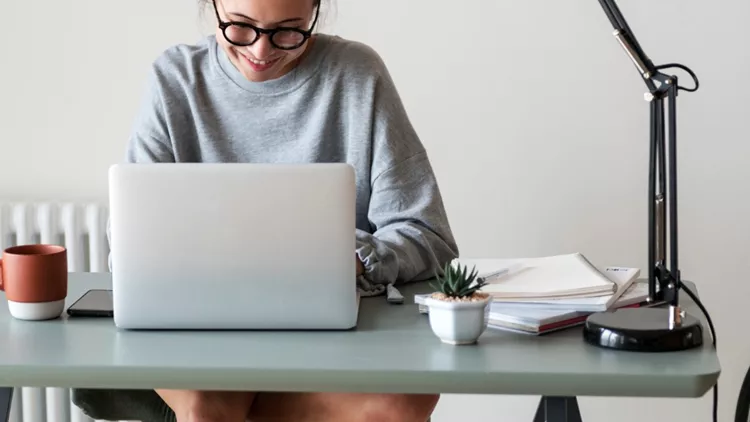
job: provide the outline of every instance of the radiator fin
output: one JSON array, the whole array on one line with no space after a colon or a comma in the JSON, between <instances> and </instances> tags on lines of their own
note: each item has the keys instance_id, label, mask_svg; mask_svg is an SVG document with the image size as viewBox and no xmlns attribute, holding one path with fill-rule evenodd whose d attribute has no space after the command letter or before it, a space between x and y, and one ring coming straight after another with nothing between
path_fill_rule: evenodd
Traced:
<instances>
[{"instance_id":1,"label":"radiator fin","mask_svg":"<svg viewBox=\"0 0 750 422\"><path fill-rule=\"evenodd\" d=\"M44 203L8 203L0 204L0 250L17 245L40 243L60 245L66 247L68 256L68 268L70 272L108 272L107 258L109 253L109 246L106 236L106 225L108 217L108 210L105 206L94 203ZM92 421L70 402L70 389L51 387L44 388L30 387L15 387L10 415L10 422L89 422Z\"/></svg>"}]
</instances>

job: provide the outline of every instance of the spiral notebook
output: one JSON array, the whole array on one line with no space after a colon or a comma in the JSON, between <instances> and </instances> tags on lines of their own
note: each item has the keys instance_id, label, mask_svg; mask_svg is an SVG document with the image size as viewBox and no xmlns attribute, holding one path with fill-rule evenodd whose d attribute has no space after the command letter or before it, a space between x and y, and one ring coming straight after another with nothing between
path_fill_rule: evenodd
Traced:
<instances>
[{"instance_id":1,"label":"spiral notebook","mask_svg":"<svg viewBox=\"0 0 750 422\"><path fill-rule=\"evenodd\" d=\"M471 269L475 267L479 277L484 279L489 283L481 290L492 295L495 301L514 301L582 298L608 296L617 292L619 286L579 252L561 255L544 257L509 259L462 259L455 262Z\"/></svg>"},{"instance_id":2,"label":"spiral notebook","mask_svg":"<svg viewBox=\"0 0 750 422\"><path fill-rule=\"evenodd\" d=\"M576 299L561 299L538 302L509 303L494 301L491 305L489 317L489 325L494 328L523 333L542 334L579 325L593 312L605 311L617 308L646 305L651 306L659 303L644 304L648 297L648 284L646 280L637 280L641 270L636 268L618 267L608 267L603 270L618 286L618 292L612 295L603 297ZM414 300L419 306L419 312L425 314L430 312L424 301L430 294L416 294Z\"/></svg>"}]
</instances>

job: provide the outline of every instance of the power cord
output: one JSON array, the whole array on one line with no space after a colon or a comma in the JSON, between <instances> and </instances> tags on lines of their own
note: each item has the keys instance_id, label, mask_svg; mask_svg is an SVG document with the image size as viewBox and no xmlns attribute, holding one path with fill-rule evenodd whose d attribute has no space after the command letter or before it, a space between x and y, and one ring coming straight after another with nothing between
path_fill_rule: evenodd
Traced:
<instances>
[{"instance_id":1,"label":"power cord","mask_svg":"<svg viewBox=\"0 0 750 422\"><path fill-rule=\"evenodd\" d=\"M660 70L672 68L678 68L683 70L689 74L693 80L695 85L693 88L686 88L678 85L678 90L680 89L685 91L692 92L697 91L699 87L699 82L697 77L693 71L686 66L678 63L669 63L661 65L655 67L656 70Z\"/></svg>"},{"instance_id":2,"label":"power cord","mask_svg":"<svg viewBox=\"0 0 750 422\"><path fill-rule=\"evenodd\" d=\"M743 380L741 385L735 410L735 422L747 422L748 415L750 414L750 403L748 402L750 399L750 369L748 369Z\"/></svg>"},{"instance_id":3,"label":"power cord","mask_svg":"<svg viewBox=\"0 0 750 422\"><path fill-rule=\"evenodd\" d=\"M716 335L713 323L711 318L709 314L704 306L700 300L688 287L683 284L682 288L698 306L705 317L708 323L711 334L712 340L712 345L716 350ZM713 389L713 409L712 414L714 422L718 422L718 380ZM696 89L697 87L697 79L696 81Z\"/></svg>"}]
</instances>

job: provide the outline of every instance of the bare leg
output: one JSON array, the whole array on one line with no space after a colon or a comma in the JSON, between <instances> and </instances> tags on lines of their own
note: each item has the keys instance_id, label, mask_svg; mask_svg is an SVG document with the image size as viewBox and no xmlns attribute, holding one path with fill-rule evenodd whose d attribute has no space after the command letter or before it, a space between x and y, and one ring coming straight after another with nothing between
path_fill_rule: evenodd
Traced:
<instances>
[{"instance_id":1,"label":"bare leg","mask_svg":"<svg viewBox=\"0 0 750 422\"><path fill-rule=\"evenodd\" d=\"M190 390L170 390L156 389L157 393L174 412L178 422L244 422L255 397L255 393L247 392L194 391Z\"/></svg>"},{"instance_id":2,"label":"bare leg","mask_svg":"<svg viewBox=\"0 0 750 422\"><path fill-rule=\"evenodd\" d=\"M284 421L307 422L334 422L338 421L355 422L427 422L439 401L439 395L370 394L336 393L258 393L248 416L249 422L280 422Z\"/></svg>"}]
</instances>

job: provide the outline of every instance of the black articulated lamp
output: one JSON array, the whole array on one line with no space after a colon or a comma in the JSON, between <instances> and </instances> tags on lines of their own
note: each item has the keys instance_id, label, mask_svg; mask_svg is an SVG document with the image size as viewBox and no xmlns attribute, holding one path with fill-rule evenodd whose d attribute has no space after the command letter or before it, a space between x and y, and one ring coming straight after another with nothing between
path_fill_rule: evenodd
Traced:
<instances>
[{"instance_id":1,"label":"black articulated lamp","mask_svg":"<svg viewBox=\"0 0 750 422\"><path fill-rule=\"evenodd\" d=\"M642 49L629 27L614 0L598 0L614 28L614 35L633 62L648 88L645 98L650 104L650 142L648 212L648 277L650 302L664 302L665 307L651 307L631 308L593 314L589 316L584 326L584 338L588 343L612 349L647 352L663 352L683 350L701 346L703 342L703 330L700 320L682 311L679 301L679 292L682 288L694 299L705 313L704 309L693 293L682 284L678 263L676 149L676 100L679 89L692 92L698 90L698 81L691 69L679 64L670 64L655 66ZM694 87L688 89L678 85L678 77L661 73L666 68L681 68L693 77ZM665 99L668 105L668 141L665 146ZM667 263L667 245L669 249L669 267Z\"/></svg>"}]
</instances>

